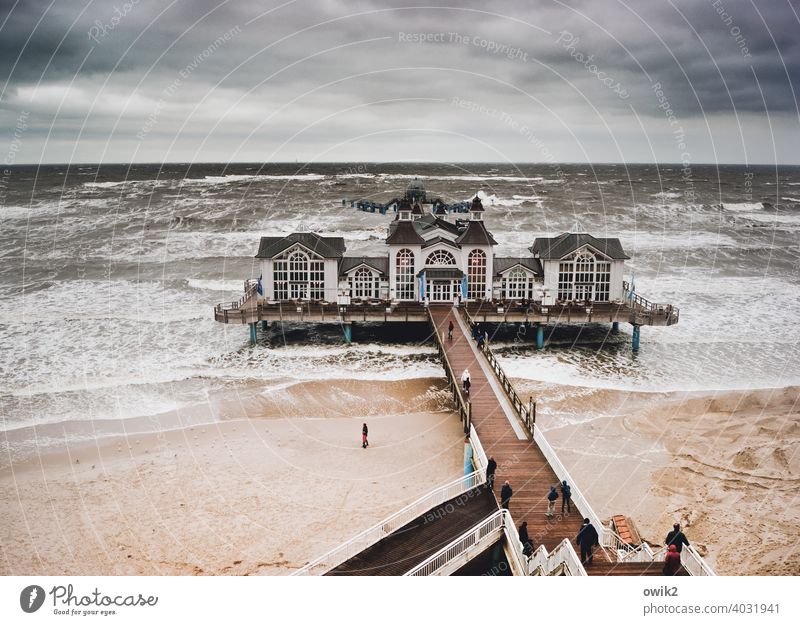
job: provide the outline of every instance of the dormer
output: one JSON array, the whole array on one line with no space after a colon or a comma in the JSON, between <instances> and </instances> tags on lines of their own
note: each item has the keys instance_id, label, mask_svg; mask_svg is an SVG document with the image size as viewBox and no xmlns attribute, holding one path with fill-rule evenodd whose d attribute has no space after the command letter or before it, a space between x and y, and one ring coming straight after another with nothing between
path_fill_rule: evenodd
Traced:
<instances>
[{"instance_id":1,"label":"dormer","mask_svg":"<svg viewBox=\"0 0 800 625\"><path fill-rule=\"evenodd\" d=\"M398 217L400 221L411 221L412 209L410 201L404 197L400 202L398 213Z\"/></svg>"}]
</instances>

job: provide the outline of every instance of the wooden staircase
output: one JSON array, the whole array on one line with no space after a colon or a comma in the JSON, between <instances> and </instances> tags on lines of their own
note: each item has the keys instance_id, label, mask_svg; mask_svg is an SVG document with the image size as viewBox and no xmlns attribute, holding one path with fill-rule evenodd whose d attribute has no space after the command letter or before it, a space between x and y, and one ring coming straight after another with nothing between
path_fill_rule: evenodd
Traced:
<instances>
[{"instance_id":1,"label":"wooden staircase","mask_svg":"<svg viewBox=\"0 0 800 625\"><path fill-rule=\"evenodd\" d=\"M448 501L415 519L375 544L330 571L325 575L354 575L358 576L403 575L498 510L497 502L491 492L481 486Z\"/></svg>"}]
</instances>

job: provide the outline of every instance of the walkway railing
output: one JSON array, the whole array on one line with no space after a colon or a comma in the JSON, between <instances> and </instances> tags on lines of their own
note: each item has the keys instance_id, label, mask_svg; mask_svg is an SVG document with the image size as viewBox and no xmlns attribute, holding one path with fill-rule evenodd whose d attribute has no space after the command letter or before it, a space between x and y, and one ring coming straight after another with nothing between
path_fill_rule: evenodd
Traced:
<instances>
[{"instance_id":1,"label":"walkway railing","mask_svg":"<svg viewBox=\"0 0 800 625\"><path fill-rule=\"evenodd\" d=\"M461 390L460 378L456 376L453 370L445 351L443 343L443 337L439 335L439 330L432 315L430 309L428 309L428 314L435 339L437 349L444 365L446 376L460 417L464 425L464 432L469 435L471 424L471 404L464 397Z\"/></svg>"},{"instance_id":2,"label":"walkway railing","mask_svg":"<svg viewBox=\"0 0 800 625\"><path fill-rule=\"evenodd\" d=\"M483 353L510 402L514 408L530 434L533 434L536 412L536 404L531 400L526 404L519 396L510 380L506 375L501 365L488 345L484 345ZM472 328L474 323L465 307L460 307L459 309L468 327Z\"/></svg>"},{"instance_id":3,"label":"walkway railing","mask_svg":"<svg viewBox=\"0 0 800 625\"><path fill-rule=\"evenodd\" d=\"M473 449L473 463L476 472L479 472L483 477L482 483L486 481L486 471L488 463L488 459L484 449L473 425L471 423L469 433L470 439Z\"/></svg>"},{"instance_id":4,"label":"walkway railing","mask_svg":"<svg viewBox=\"0 0 800 625\"><path fill-rule=\"evenodd\" d=\"M654 303L640 296L631 290L631 286L627 281L623 281L623 289L625 301L633 308L638 311L643 313L647 316L652 316L665 317L668 326L678 322L680 310L670 304L662 304Z\"/></svg>"},{"instance_id":5,"label":"walkway railing","mask_svg":"<svg viewBox=\"0 0 800 625\"><path fill-rule=\"evenodd\" d=\"M688 572L693 576L716 576L715 572L700 555L693 546L689 545L684 547L681 553L681 562L684 568Z\"/></svg>"},{"instance_id":6,"label":"walkway railing","mask_svg":"<svg viewBox=\"0 0 800 625\"><path fill-rule=\"evenodd\" d=\"M297 576L308 575L321 575L338 566L426 512L484 483L485 479L485 469L459 478L432 491L373 526L358 534L349 540L314 560L291 575Z\"/></svg>"},{"instance_id":7,"label":"walkway railing","mask_svg":"<svg viewBox=\"0 0 800 625\"><path fill-rule=\"evenodd\" d=\"M232 302L220 303L215 306L215 319L226 323L230 322L232 318L241 323L250 322L249 316L242 314L246 308L249 313L257 311L257 301L255 297L257 293L258 285L258 280L249 279L244 282L244 295L236 301ZM230 315L231 311L236 311L237 315Z\"/></svg>"},{"instance_id":8,"label":"walkway railing","mask_svg":"<svg viewBox=\"0 0 800 625\"><path fill-rule=\"evenodd\" d=\"M564 573L573 576L587 576L586 571L572 545L566 537L550 554L542 544L533 554L529 562L529 574L546 576Z\"/></svg>"},{"instance_id":9,"label":"walkway railing","mask_svg":"<svg viewBox=\"0 0 800 625\"><path fill-rule=\"evenodd\" d=\"M471 555L482 551L502 536L505 525L505 510L499 510L451 542L405 574L405 576L422 576L447 574L456 570L468 562Z\"/></svg>"}]
</instances>

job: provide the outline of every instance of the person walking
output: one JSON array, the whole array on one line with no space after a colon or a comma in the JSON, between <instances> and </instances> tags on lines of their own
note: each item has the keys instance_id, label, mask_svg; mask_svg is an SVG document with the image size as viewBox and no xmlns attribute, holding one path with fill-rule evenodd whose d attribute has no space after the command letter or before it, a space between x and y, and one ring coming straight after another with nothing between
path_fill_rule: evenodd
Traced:
<instances>
[{"instance_id":1,"label":"person walking","mask_svg":"<svg viewBox=\"0 0 800 625\"><path fill-rule=\"evenodd\" d=\"M681 569L681 556L675 544L670 544L666 555L662 572L666 576L673 576L678 575Z\"/></svg>"},{"instance_id":2,"label":"person walking","mask_svg":"<svg viewBox=\"0 0 800 625\"><path fill-rule=\"evenodd\" d=\"M576 538L576 543L580 546L581 554L581 561L584 565L593 563L593 547L599 544L599 537L597 532L588 518L584 518L584 523Z\"/></svg>"},{"instance_id":3,"label":"person walking","mask_svg":"<svg viewBox=\"0 0 800 625\"><path fill-rule=\"evenodd\" d=\"M571 499L571 488L565 479L561 484L561 493L562 499L561 510L562 516L565 515L565 506L567 511L566 516L571 512L570 497Z\"/></svg>"},{"instance_id":4,"label":"person walking","mask_svg":"<svg viewBox=\"0 0 800 625\"><path fill-rule=\"evenodd\" d=\"M479 350L483 350L484 346L484 334L480 333L477 340L477 346Z\"/></svg>"},{"instance_id":5,"label":"person walking","mask_svg":"<svg viewBox=\"0 0 800 625\"><path fill-rule=\"evenodd\" d=\"M665 540L665 545L669 546L673 544L676 548L679 555L682 552L683 546L689 546L690 544L683 532L681 531L679 522L673 525L673 530L669 532Z\"/></svg>"},{"instance_id":6,"label":"person walking","mask_svg":"<svg viewBox=\"0 0 800 625\"><path fill-rule=\"evenodd\" d=\"M469 394L471 383L471 378L468 369L465 368L464 372L463 372L461 377L462 385L463 390L465 394Z\"/></svg>"},{"instance_id":7,"label":"person walking","mask_svg":"<svg viewBox=\"0 0 800 625\"><path fill-rule=\"evenodd\" d=\"M554 517L555 503L558 498L558 494L555 486L551 486L549 492L547 496L548 504L546 515L549 518Z\"/></svg>"},{"instance_id":8,"label":"person walking","mask_svg":"<svg viewBox=\"0 0 800 625\"><path fill-rule=\"evenodd\" d=\"M510 485L509 481L505 481L505 482L501 490L501 507L507 510L509 509L510 500L513 494L513 490Z\"/></svg>"},{"instance_id":9,"label":"person walking","mask_svg":"<svg viewBox=\"0 0 800 625\"><path fill-rule=\"evenodd\" d=\"M522 554L529 557L533 554L533 545L528 533L527 526L527 522L524 520L518 529L518 533L519 539L523 547Z\"/></svg>"},{"instance_id":10,"label":"person walking","mask_svg":"<svg viewBox=\"0 0 800 625\"><path fill-rule=\"evenodd\" d=\"M493 457L489 457L487 464L486 472L487 480L487 487L492 491L494 487L495 475L497 464Z\"/></svg>"},{"instance_id":11,"label":"person walking","mask_svg":"<svg viewBox=\"0 0 800 625\"><path fill-rule=\"evenodd\" d=\"M362 448L367 448L369 444L368 441L368 427L366 423L363 423L362 432Z\"/></svg>"},{"instance_id":12,"label":"person walking","mask_svg":"<svg viewBox=\"0 0 800 625\"><path fill-rule=\"evenodd\" d=\"M452 320L452 318L449 322L448 329L448 340L452 341L453 337L454 324Z\"/></svg>"}]
</instances>

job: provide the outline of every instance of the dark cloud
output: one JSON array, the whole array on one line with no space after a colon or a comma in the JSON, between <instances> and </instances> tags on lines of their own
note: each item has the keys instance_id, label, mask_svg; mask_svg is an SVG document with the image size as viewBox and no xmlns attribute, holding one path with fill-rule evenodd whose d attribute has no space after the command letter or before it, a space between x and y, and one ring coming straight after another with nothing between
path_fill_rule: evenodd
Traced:
<instances>
[{"instance_id":1,"label":"dark cloud","mask_svg":"<svg viewBox=\"0 0 800 625\"><path fill-rule=\"evenodd\" d=\"M466 141L477 151L482 141L512 158L541 161L543 152L563 160L649 160L655 158L674 160L679 155L664 101L683 130L692 131L692 160L713 160L719 143L735 145L728 159L792 160L798 133L797 85L800 78L800 45L796 10L788 2L753 3L743 0L678 0L469 2L430 8L430 0L394 3L377 1L220 2L208 0L77 2L24 1L3 3L0 36L0 127L11 127L20 110L32 112L19 155L27 160L92 159L100 143L110 160L158 159L176 151L207 160L237 158L248 160L276 150L286 158L304 158L342 141L341 159L352 160L377 141L357 138L372 133L392 133L397 159L457 159ZM773 146L767 119L778 138Z\"/></svg>"}]
</instances>

